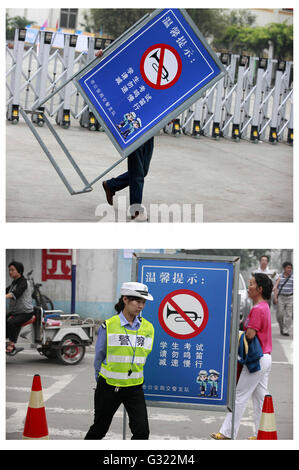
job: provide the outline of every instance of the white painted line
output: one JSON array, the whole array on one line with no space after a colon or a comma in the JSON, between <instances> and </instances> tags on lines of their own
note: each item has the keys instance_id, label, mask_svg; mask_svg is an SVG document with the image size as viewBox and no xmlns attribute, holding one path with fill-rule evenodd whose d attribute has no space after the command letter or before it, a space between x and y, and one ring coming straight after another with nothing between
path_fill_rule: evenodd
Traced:
<instances>
[{"instance_id":1,"label":"white painted line","mask_svg":"<svg viewBox=\"0 0 299 470\"><path fill-rule=\"evenodd\" d=\"M6 389L8 391L14 391L30 393L31 392L31 388L29 387L17 387L7 386Z\"/></svg>"},{"instance_id":2,"label":"white painted line","mask_svg":"<svg viewBox=\"0 0 299 470\"><path fill-rule=\"evenodd\" d=\"M9 407L15 409L15 411L6 421L6 433L12 433L20 431L23 431L24 422L26 415L30 396L27 403L17 403ZM43 397L45 402L49 399L56 394L61 392L76 376L71 374L62 376L55 377L56 381L52 385L46 389L43 389ZM6 405L9 406L9 404Z\"/></svg>"},{"instance_id":3,"label":"white painted line","mask_svg":"<svg viewBox=\"0 0 299 470\"><path fill-rule=\"evenodd\" d=\"M282 348L285 355L289 364L293 364L293 342L292 340L284 339L278 339L278 342Z\"/></svg>"},{"instance_id":4,"label":"white painted line","mask_svg":"<svg viewBox=\"0 0 299 470\"><path fill-rule=\"evenodd\" d=\"M162 421L179 422L183 422L192 421L191 418L185 415L175 414L169 414L153 413L149 413L149 419L152 420Z\"/></svg>"},{"instance_id":5,"label":"white painted line","mask_svg":"<svg viewBox=\"0 0 299 470\"><path fill-rule=\"evenodd\" d=\"M69 374L69 375L58 376L60 377L58 379L56 376L56 381L49 387L43 390L43 391L44 403L54 395L61 392L65 387L69 385L74 378L76 378L76 375Z\"/></svg>"},{"instance_id":6,"label":"white painted line","mask_svg":"<svg viewBox=\"0 0 299 470\"><path fill-rule=\"evenodd\" d=\"M294 364L290 362L278 361L272 361L272 365L292 365Z\"/></svg>"}]
</instances>

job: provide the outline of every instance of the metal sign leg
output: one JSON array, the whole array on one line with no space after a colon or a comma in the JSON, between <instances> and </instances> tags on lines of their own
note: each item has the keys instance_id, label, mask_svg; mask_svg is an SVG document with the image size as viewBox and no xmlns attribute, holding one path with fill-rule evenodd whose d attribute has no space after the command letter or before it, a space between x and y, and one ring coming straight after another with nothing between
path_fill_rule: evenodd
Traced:
<instances>
[{"instance_id":1,"label":"metal sign leg","mask_svg":"<svg viewBox=\"0 0 299 470\"><path fill-rule=\"evenodd\" d=\"M58 165L53 156L41 138L36 129L29 118L28 119L27 113L24 109L20 108L20 112L26 123L49 159L59 176L67 188L71 195L75 195L90 192L93 190L92 186L99 180L109 172L123 161L129 157L125 156L122 157L112 165L93 180L90 183L86 178L63 142L46 116L43 113L43 119L46 124L56 140L58 144L64 153L84 184L85 185L82 190L76 191L74 190L65 176ZM30 111L31 114L34 111Z\"/></svg>"},{"instance_id":2,"label":"metal sign leg","mask_svg":"<svg viewBox=\"0 0 299 470\"><path fill-rule=\"evenodd\" d=\"M39 143L61 179L67 188L71 195L89 192L93 189L90 185L78 166L65 146L49 121L44 114L44 120L47 125L49 129L52 133L63 151L72 165L79 176L85 185L84 189L80 191L75 191L70 184L58 165L47 147L39 135L33 124L31 122L27 115L26 111L20 108L20 112L26 123Z\"/></svg>"}]
</instances>

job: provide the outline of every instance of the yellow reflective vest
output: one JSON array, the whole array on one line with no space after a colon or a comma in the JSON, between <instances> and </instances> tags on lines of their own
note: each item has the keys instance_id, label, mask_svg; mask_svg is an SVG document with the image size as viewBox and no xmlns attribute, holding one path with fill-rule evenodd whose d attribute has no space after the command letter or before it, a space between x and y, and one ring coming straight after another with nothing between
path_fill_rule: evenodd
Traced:
<instances>
[{"instance_id":1,"label":"yellow reflective vest","mask_svg":"<svg viewBox=\"0 0 299 470\"><path fill-rule=\"evenodd\" d=\"M141 325L137 331L127 330L121 324L119 315L115 315L106 321L107 347L106 360L107 364L102 363L99 374L104 378L109 385L120 387L126 387L143 384L144 379L143 370L148 354L152 351L154 336L154 329L152 324L144 318L142 318Z\"/></svg>"}]
</instances>

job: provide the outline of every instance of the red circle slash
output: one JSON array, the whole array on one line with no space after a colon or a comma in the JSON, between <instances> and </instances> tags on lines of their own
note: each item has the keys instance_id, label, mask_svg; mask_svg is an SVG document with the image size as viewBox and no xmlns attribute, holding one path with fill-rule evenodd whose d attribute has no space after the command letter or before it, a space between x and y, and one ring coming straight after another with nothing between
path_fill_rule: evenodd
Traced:
<instances>
[{"instance_id":1,"label":"red circle slash","mask_svg":"<svg viewBox=\"0 0 299 470\"><path fill-rule=\"evenodd\" d=\"M193 291L186 289L179 289L168 294L162 301L159 307L159 321L162 327L166 333L173 337L180 339L186 339L191 338L196 336L202 332L206 326L208 321L208 309L207 305L205 301L200 295ZM173 297L181 294L189 295L197 299L203 310L203 320L200 326L196 325L193 320L191 320L181 307L174 301ZM182 334L171 330L166 324L163 314L164 308L167 304L168 303L175 309L176 313L182 317L191 327L194 330L190 333Z\"/></svg>"},{"instance_id":2,"label":"red circle slash","mask_svg":"<svg viewBox=\"0 0 299 470\"><path fill-rule=\"evenodd\" d=\"M179 54L176 49L171 46L167 44L155 44L146 50L143 55L141 59L140 65L140 69L142 77L147 84L151 87L155 89L162 90L169 88L175 84L178 80L181 74L182 70L182 63L181 58ZM156 58L158 65L155 63L157 73L157 77L154 83L147 75L146 69L146 65L149 60L149 54L155 50L160 52L160 56ZM162 84L163 74L163 70L166 70L166 51L173 58L173 62L176 66L170 81Z\"/></svg>"}]
</instances>

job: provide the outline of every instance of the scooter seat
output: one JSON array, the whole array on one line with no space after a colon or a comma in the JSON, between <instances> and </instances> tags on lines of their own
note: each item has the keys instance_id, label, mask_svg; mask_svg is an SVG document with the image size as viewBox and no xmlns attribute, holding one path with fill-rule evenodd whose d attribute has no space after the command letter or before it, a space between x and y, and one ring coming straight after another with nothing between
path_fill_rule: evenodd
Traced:
<instances>
[{"instance_id":1,"label":"scooter seat","mask_svg":"<svg viewBox=\"0 0 299 470\"><path fill-rule=\"evenodd\" d=\"M35 323L36 319L36 316L34 315L33 314L32 318L23 324L22 323L22 327L27 326L27 325Z\"/></svg>"}]
</instances>

